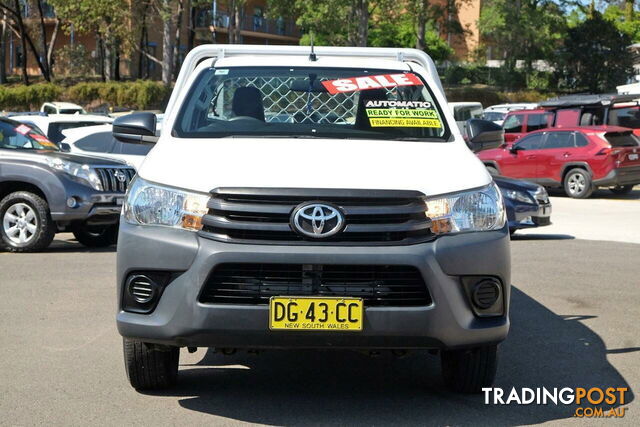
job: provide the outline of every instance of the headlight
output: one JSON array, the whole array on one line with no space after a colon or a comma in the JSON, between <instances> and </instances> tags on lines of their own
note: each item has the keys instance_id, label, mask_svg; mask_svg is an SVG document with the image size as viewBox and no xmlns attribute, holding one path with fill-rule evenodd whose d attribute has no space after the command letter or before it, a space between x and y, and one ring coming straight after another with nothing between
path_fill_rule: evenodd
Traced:
<instances>
[{"instance_id":1,"label":"headlight","mask_svg":"<svg viewBox=\"0 0 640 427\"><path fill-rule=\"evenodd\" d=\"M452 194L445 197L426 200L427 208L426 214L432 221L432 231L436 234L497 230L502 228L505 223L505 213L502 196L496 185L493 183L480 190Z\"/></svg>"},{"instance_id":2,"label":"headlight","mask_svg":"<svg viewBox=\"0 0 640 427\"><path fill-rule=\"evenodd\" d=\"M48 165L52 168L66 173L72 177L77 181L89 186L98 191L103 191L102 184L95 170L91 169L89 165L77 163L57 158L47 158Z\"/></svg>"},{"instance_id":3,"label":"headlight","mask_svg":"<svg viewBox=\"0 0 640 427\"><path fill-rule=\"evenodd\" d=\"M525 203L532 204L536 202L530 197L529 193L510 189L501 189L503 196L507 198Z\"/></svg>"},{"instance_id":4,"label":"headlight","mask_svg":"<svg viewBox=\"0 0 640 427\"><path fill-rule=\"evenodd\" d=\"M129 189L123 211L124 218L128 223L138 225L155 225L186 229L196 231L202 228L202 218L208 211L207 204L210 196L206 194L194 193L150 183L138 177L134 179Z\"/></svg>"}]
</instances>

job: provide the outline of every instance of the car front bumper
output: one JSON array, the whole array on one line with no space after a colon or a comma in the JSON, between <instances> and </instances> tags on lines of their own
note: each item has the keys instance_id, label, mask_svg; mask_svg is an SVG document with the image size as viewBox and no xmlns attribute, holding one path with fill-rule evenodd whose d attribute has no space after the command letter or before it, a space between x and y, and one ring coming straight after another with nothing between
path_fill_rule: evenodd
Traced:
<instances>
[{"instance_id":1,"label":"car front bumper","mask_svg":"<svg viewBox=\"0 0 640 427\"><path fill-rule=\"evenodd\" d=\"M551 203L543 203L535 205L531 204L525 204L521 203L508 210L508 219L509 229L513 230L551 225L551 221L550 219L552 211Z\"/></svg>"},{"instance_id":2,"label":"car front bumper","mask_svg":"<svg viewBox=\"0 0 640 427\"><path fill-rule=\"evenodd\" d=\"M64 185L65 199L56 204L56 208L51 210L51 216L54 221L59 222L84 221L90 224L114 224L118 222L125 196L125 193L109 193L97 191L92 188L70 180L66 180ZM75 198L76 204L74 207L70 207L64 203L71 197Z\"/></svg>"},{"instance_id":3,"label":"car front bumper","mask_svg":"<svg viewBox=\"0 0 640 427\"><path fill-rule=\"evenodd\" d=\"M368 246L364 247L251 245L233 244L208 240L190 232L160 227L143 227L122 223L120 229L118 248L118 300L117 327L122 336L152 343L181 346L233 348L460 348L500 342L506 338L509 327L510 255L508 231L506 227L499 231L442 236L430 242L405 246ZM413 265L421 272L433 300L432 305L415 307L366 307L362 332L269 331L268 305L203 304L197 300L203 284L217 263L238 263L362 264ZM122 311L123 284L130 271L159 270L183 272L166 287L154 311L148 315ZM503 285L504 316L479 318L474 314L461 282L461 276L480 276L498 277Z\"/></svg>"}]
</instances>

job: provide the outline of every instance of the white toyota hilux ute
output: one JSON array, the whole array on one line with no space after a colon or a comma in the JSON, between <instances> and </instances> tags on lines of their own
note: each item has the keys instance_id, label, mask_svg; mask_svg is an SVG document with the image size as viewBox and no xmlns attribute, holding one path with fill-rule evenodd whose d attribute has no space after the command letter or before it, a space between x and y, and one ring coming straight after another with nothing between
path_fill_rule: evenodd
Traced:
<instances>
[{"instance_id":1,"label":"white toyota hilux ute","mask_svg":"<svg viewBox=\"0 0 640 427\"><path fill-rule=\"evenodd\" d=\"M314 54L305 46L204 45L192 50L185 60L165 113L161 136L156 137L156 117L150 113L136 113L114 120L113 135L123 142L155 143L129 188L123 210L118 241L118 297L117 326L123 338L126 372L135 389L167 388L177 381L179 348L213 347L226 352L233 349L301 348L379 350L436 350L440 354L445 385L459 392L477 392L493 383L498 344L506 338L509 326L510 264L509 236L501 195L483 165L471 151L500 145L503 132L492 123L478 120L468 122L469 146L464 141L451 114L433 62L425 53L412 49L316 47Z\"/></svg>"}]
</instances>

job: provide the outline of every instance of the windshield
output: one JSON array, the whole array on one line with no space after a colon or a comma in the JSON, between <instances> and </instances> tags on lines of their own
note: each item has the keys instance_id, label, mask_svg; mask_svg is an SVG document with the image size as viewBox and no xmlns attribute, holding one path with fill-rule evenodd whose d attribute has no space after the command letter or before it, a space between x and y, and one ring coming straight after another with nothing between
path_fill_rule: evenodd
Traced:
<instances>
[{"instance_id":1,"label":"windshield","mask_svg":"<svg viewBox=\"0 0 640 427\"><path fill-rule=\"evenodd\" d=\"M621 108L615 108L610 110L609 117L609 124L624 127L636 129L640 128L640 107L634 106L635 107Z\"/></svg>"},{"instance_id":2,"label":"windshield","mask_svg":"<svg viewBox=\"0 0 640 427\"><path fill-rule=\"evenodd\" d=\"M430 90L415 73L384 70L335 68L236 67L232 68L211 68L203 71L196 80L181 109L174 127L174 136L186 138L201 138L242 136L265 137L322 137L335 138L414 139L445 142L450 134Z\"/></svg>"},{"instance_id":3,"label":"windshield","mask_svg":"<svg viewBox=\"0 0 640 427\"><path fill-rule=\"evenodd\" d=\"M39 130L28 125L15 122L10 122L0 121L0 148L9 149L21 149L42 150L59 151L59 148L45 137Z\"/></svg>"},{"instance_id":4,"label":"windshield","mask_svg":"<svg viewBox=\"0 0 640 427\"><path fill-rule=\"evenodd\" d=\"M103 122L97 122L83 121L81 122L54 122L49 124L48 132L48 136L50 140L57 144L58 144L65 139L65 135L63 133L64 130L77 128L91 126L103 125Z\"/></svg>"},{"instance_id":5,"label":"windshield","mask_svg":"<svg viewBox=\"0 0 640 427\"><path fill-rule=\"evenodd\" d=\"M485 111L483 115L483 119L486 120L493 121L497 121L504 120L506 113L498 112L493 111L495 112L488 111L490 112Z\"/></svg>"}]
</instances>

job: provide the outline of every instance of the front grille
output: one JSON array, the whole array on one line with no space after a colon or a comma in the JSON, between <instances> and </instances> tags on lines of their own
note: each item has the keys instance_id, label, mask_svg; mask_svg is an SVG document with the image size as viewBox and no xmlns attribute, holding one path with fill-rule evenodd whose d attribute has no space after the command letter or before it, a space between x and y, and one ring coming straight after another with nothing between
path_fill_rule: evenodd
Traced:
<instances>
[{"instance_id":1,"label":"front grille","mask_svg":"<svg viewBox=\"0 0 640 427\"><path fill-rule=\"evenodd\" d=\"M540 204L545 204L545 205L549 203L549 197L547 191L542 187L541 187L534 193L534 197L536 201Z\"/></svg>"},{"instance_id":2,"label":"front grille","mask_svg":"<svg viewBox=\"0 0 640 427\"><path fill-rule=\"evenodd\" d=\"M133 168L119 167L117 168L96 168L95 170L99 178L103 188L103 192L122 193L126 192L129 183L135 174L135 170Z\"/></svg>"},{"instance_id":3,"label":"front grille","mask_svg":"<svg viewBox=\"0 0 640 427\"><path fill-rule=\"evenodd\" d=\"M365 306L421 306L430 305L432 301L426 285L421 274L415 267L396 265L332 265L298 264L230 263L225 263L215 267L206 281L199 298L201 303L232 304L268 304L270 296L358 297L363 299Z\"/></svg>"},{"instance_id":4,"label":"front grille","mask_svg":"<svg viewBox=\"0 0 640 427\"><path fill-rule=\"evenodd\" d=\"M417 243L432 239L433 235L430 230L431 220L425 215L426 207L422 193L411 191L379 190L275 189L249 189L227 188L213 190L208 206L209 210L203 219L203 228L199 235L207 238L228 242L243 243L321 245L400 245ZM295 208L305 202L328 203L336 207L344 214L345 225L343 230L332 236L324 238L307 237L294 231L290 223L292 214Z\"/></svg>"}]
</instances>

